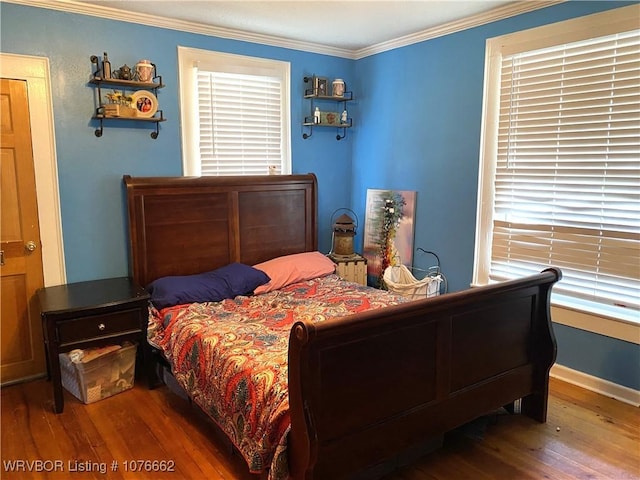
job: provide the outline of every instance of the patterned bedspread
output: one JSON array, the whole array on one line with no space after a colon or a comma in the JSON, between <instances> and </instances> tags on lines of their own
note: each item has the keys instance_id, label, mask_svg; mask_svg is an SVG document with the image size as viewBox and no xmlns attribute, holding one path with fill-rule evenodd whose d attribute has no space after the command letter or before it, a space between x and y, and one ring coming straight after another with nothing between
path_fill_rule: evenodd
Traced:
<instances>
[{"instance_id":1,"label":"patterned bedspread","mask_svg":"<svg viewBox=\"0 0 640 480\"><path fill-rule=\"evenodd\" d=\"M176 379L192 398L222 429L234 443L245 459L252 472L260 472L270 467L276 448L286 442L285 434L290 424L288 391L287 362L289 332L293 323L303 319L315 322L405 302L402 297L341 280L335 274L294 284L277 291L255 296L242 296L220 302L202 303L165 308L159 312L152 309L149 326L149 341L162 350L172 366Z\"/></svg>"}]
</instances>

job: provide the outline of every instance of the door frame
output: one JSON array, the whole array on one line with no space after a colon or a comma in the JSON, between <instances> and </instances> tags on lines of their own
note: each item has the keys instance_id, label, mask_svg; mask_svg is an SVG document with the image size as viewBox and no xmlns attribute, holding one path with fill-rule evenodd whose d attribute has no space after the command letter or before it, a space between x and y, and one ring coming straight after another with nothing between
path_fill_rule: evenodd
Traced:
<instances>
[{"instance_id":1,"label":"door frame","mask_svg":"<svg viewBox=\"0 0 640 480\"><path fill-rule=\"evenodd\" d=\"M31 131L39 134L31 135L32 143L40 233L41 238L44 282L45 286L58 285L66 283L58 176L49 63L48 58L4 53L0 53L0 77L26 81L30 116Z\"/></svg>"}]
</instances>

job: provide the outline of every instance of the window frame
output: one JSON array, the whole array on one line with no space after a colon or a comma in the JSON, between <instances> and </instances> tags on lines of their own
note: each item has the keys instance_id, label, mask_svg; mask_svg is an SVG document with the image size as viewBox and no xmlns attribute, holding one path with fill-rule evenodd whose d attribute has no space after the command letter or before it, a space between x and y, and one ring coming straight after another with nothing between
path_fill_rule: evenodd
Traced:
<instances>
[{"instance_id":1,"label":"window frame","mask_svg":"<svg viewBox=\"0 0 640 480\"><path fill-rule=\"evenodd\" d=\"M183 174L185 176L200 176L201 172L199 145L199 122L196 67L201 64L204 70L218 68L225 72L249 74L279 76L282 80L282 108L283 115L281 120L282 144L282 157L281 174L288 174L292 173L291 142L290 72L290 63L283 61L178 46L178 68Z\"/></svg>"},{"instance_id":2,"label":"window frame","mask_svg":"<svg viewBox=\"0 0 640 480\"><path fill-rule=\"evenodd\" d=\"M500 92L500 70L502 56L613 34L638 28L637 19L640 15L640 4L624 7L492 38L486 40L485 72L479 167L477 213L473 276L472 285L484 285L489 283L489 272L491 261L491 250L495 175L497 155L498 121ZM586 307L578 302L568 302L552 294L552 314L554 322L635 343L640 345L640 321L637 311L615 312L593 308L593 303Z\"/></svg>"}]
</instances>

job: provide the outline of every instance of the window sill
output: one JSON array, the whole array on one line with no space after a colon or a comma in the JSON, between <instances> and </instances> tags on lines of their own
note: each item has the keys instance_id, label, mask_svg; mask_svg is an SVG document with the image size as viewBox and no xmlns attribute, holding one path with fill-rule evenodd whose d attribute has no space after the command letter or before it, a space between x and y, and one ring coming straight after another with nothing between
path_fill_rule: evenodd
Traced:
<instances>
[{"instance_id":1,"label":"window sill","mask_svg":"<svg viewBox=\"0 0 640 480\"><path fill-rule=\"evenodd\" d=\"M615 316L610 312L604 311L596 311L589 307L577 305L564 299L560 296L552 295L552 301L551 314L553 322L636 344L640 344L640 314L634 310L616 312Z\"/></svg>"}]
</instances>

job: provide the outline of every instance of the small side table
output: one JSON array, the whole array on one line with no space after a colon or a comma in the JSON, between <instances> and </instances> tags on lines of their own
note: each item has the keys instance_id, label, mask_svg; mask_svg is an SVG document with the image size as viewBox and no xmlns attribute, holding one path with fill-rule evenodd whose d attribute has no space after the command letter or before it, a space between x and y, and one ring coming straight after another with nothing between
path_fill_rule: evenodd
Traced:
<instances>
[{"instance_id":1,"label":"small side table","mask_svg":"<svg viewBox=\"0 0 640 480\"><path fill-rule=\"evenodd\" d=\"M346 280L364 285L367 285L367 258L355 253L348 256L329 254L328 256L337 266L336 273L342 278Z\"/></svg>"},{"instance_id":2,"label":"small side table","mask_svg":"<svg viewBox=\"0 0 640 480\"><path fill-rule=\"evenodd\" d=\"M64 401L59 359L59 354L75 349L81 349L119 343L126 340L138 342L144 368L150 368L150 351L146 339L147 331L149 294L130 278L123 277L75 283L42 288L37 291L43 327L48 373L52 382L55 413L61 413L64 408Z\"/></svg>"}]
</instances>

